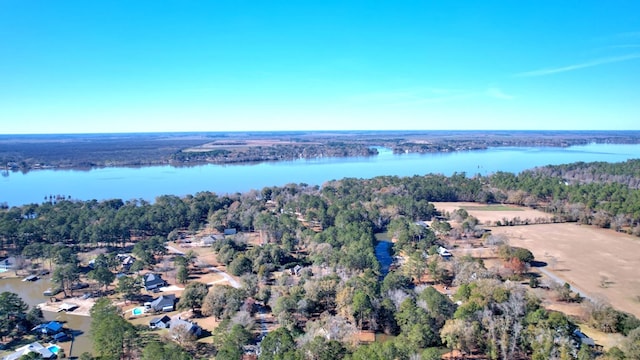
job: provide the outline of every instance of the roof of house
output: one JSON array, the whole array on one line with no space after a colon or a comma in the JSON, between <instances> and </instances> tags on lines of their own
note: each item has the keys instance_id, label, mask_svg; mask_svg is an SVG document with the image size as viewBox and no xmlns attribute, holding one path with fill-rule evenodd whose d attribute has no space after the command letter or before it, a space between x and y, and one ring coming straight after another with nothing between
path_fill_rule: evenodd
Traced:
<instances>
[{"instance_id":1,"label":"roof of house","mask_svg":"<svg viewBox=\"0 0 640 360\"><path fill-rule=\"evenodd\" d=\"M172 308L175 304L176 298L174 294L166 294L168 295L163 295L154 300L150 303L150 306L155 310L162 310L163 308L171 306Z\"/></svg>"},{"instance_id":2,"label":"roof of house","mask_svg":"<svg viewBox=\"0 0 640 360\"><path fill-rule=\"evenodd\" d=\"M63 332L59 332L53 336L53 339L56 341L64 341L69 339L69 336L65 333Z\"/></svg>"},{"instance_id":3,"label":"roof of house","mask_svg":"<svg viewBox=\"0 0 640 360\"><path fill-rule=\"evenodd\" d=\"M0 266L1 266L6 268L13 267L16 261L15 257L8 257L1 260L0 261Z\"/></svg>"},{"instance_id":4,"label":"roof of house","mask_svg":"<svg viewBox=\"0 0 640 360\"><path fill-rule=\"evenodd\" d=\"M153 285L158 284L165 283L165 279L164 281L159 274L152 273L148 273L144 275L144 282L145 286Z\"/></svg>"},{"instance_id":5,"label":"roof of house","mask_svg":"<svg viewBox=\"0 0 640 360\"><path fill-rule=\"evenodd\" d=\"M164 316L152 319L150 322L150 324L152 324L165 323L165 324L170 323L171 319L169 316L166 315Z\"/></svg>"},{"instance_id":6,"label":"roof of house","mask_svg":"<svg viewBox=\"0 0 640 360\"><path fill-rule=\"evenodd\" d=\"M186 331L187 331L194 334L198 334L201 330L200 326L198 324L191 322L178 318L174 318L173 320L172 318L170 325L170 329L174 329L178 327L184 327Z\"/></svg>"},{"instance_id":7,"label":"roof of house","mask_svg":"<svg viewBox=\"0 0 640 360\"><path fill-rule=\"evenodd\" d=\"M55 357L55 354L41 344L37 342L32 343L19 348L13 353L6 356L1 359L4 360L15 360L19 359L23 356L31 352L36 352L40 354L43 359L50 359Z\"/></svg>"},{"instance_id":8,"label":"roof of house","mask_svg":"<svg viewBox=\"0 0 640 360\"><path fill-rule=\"evenodd\" d=\"M224 239L224 235L220 234L212 234L214 235L209 235L202 238L202 242L205 243L213 243L217 241L222 240Z\"/></svg>"},{"instance_id":9,"label":"roof of house","mask_svg":"<svg viewBox=\"0 0 640 360\"><path fill-rule=\"evenodd\" d=\"M32 329L32 331L41 331L41 332L46 334L51 333L56 333L62 330L63 326L63 324L59 322L55 321L51 321L51 322L44 323L37 326Z\"/></svg>"},{"instance_id":10,"label":"roof of house","mask_svg":"<svg viewBox=\"0 0 640 360\"><path fill-rule=\"evenodd\" d=\"M581 343L585 344L589 346L595 346L595 341L587 336L586 334L582 333L579 329L575 329L573 333L576 336L580 339Z\"/></svg>"}]
</instances>

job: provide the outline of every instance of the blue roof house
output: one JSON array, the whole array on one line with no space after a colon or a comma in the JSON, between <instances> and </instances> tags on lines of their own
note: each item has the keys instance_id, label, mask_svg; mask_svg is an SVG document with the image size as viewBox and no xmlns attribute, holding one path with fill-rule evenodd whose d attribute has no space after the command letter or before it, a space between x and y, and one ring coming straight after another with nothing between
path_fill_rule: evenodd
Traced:
<instances>
[{"instance_id":1,"label":"blue roof house","mask_svg":"<svg viewBox=\"0 0 640 360\"><path fill-rule=\"evenodd\" d=\"M42 334L51 336L56 334L62 331L63 329L63 324L59 322L55 321L51 321L51 322L44 323L37 326L32 329L32 331L35 331Z\"/></svg>"}]
</instances>

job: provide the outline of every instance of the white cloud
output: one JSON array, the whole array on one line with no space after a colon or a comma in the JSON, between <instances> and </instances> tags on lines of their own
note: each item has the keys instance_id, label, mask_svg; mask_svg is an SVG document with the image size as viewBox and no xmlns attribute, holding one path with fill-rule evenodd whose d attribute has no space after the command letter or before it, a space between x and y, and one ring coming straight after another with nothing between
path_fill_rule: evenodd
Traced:
<instances>
[{"instance_id":1,"label":"white cloud","mask_svg":"<svg viewBox=\"0 0 640 360\"><path fill-rule=\"evenodd\" d=\"M622 56L598 59L583 63L570 65L562 67L542 69L515 74L516 77L534 77L550 75L565 72L577 70L585 68L593 67L606 64L615 63L636 59L640 58L640 54L632 54L628 55Z\"/></svg>"}]
</instances>

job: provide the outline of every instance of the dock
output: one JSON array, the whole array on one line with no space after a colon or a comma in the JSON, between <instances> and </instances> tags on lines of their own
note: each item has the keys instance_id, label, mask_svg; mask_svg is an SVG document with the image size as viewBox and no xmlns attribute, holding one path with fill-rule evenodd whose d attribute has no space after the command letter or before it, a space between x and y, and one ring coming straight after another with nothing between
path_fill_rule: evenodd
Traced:
<instances>
[{"instance_id":1,"label":"dock","mask_svg":"<svg viewBox=\"0 0 640 360\"><path fill-rule=\"evenodd\" d=\"M62 303L59 307L57 311L58 312L63 312L61 311L69 312L74 310L78 308L79 306L79 305L71 303Z\"/></svg>"}]
</instances>

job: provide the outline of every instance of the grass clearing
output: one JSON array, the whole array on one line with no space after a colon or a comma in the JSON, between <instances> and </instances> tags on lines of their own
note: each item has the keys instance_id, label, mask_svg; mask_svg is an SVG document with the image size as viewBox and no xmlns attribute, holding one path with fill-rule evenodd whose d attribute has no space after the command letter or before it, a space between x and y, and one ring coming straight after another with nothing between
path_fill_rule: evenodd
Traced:
<instances>
[{"instance_id":1,"label":"grass clearing","mask_svg":"<svg viewBox=\"0 0 640 360\"><path fill-rule=\"evenodd\" d=\"M505 205L498 204L496 205L472 206L465 206L460 208L462 208L468 211L524 211L524 209L516 207Z\"/></svg>"},{"instance_id":2,"label":"grass clearing","mask_svg":"<svg viewBox=\"0 0 640 360\"><path fill-rule=\"evenodd\" d=\"M580 289L593 298L602 298L618 309L640 317L640 308L638 300L640 296L640 278L637 270L640 266L640 238L606 229L572 223L556 223L531 225L491 227L492 233L505 235L509 240L510 245L530 249L537 260L548 264L546 268L558 277ZM549 214L522 207L520 212L511 208L507 211L469 210L474 207L483 208L487 207L480 204L468 203L434 203L437 209L443 211L452 211L459 208L464 208L473 216L482 222L499 220L504 217L509 218L516 216L523 218L549 217Z\"/></svg>"}]
</instances>

